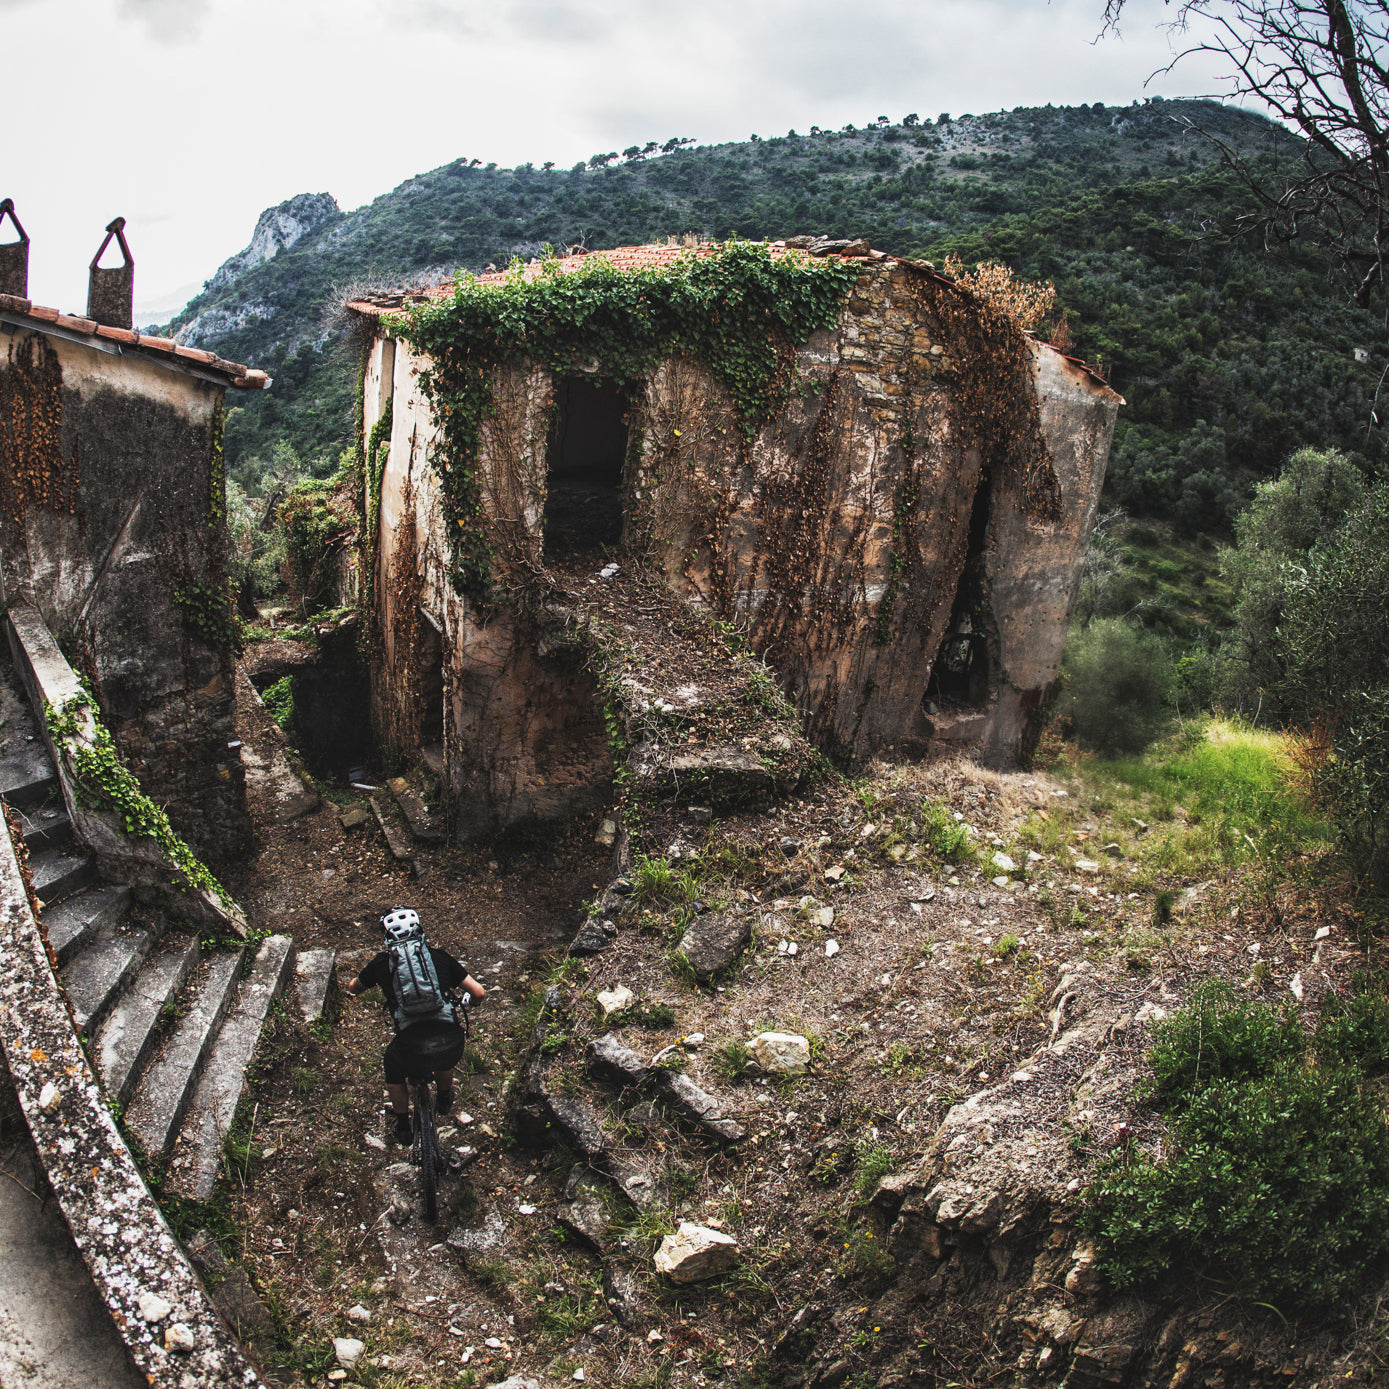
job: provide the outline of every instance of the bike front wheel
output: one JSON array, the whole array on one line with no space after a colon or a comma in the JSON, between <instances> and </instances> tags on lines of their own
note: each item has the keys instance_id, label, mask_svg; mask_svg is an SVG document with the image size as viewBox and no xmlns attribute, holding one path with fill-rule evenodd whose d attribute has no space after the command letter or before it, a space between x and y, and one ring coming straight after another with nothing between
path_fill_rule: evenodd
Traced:
<instances>
[{"instance_id":1,"label":"bike front wheel","mask_svg":"<svg viewBox=\"0 0 1389 1389\"><path fill-rule=\"evenodd\" d=\"M426 1087L421 1087L416 1096L415 1112L420 1173L420 1187L424 1217L427 1223L434 1224L437 1219L437 1186L439 1162L439 1153L434 1112Z\"/></svg>"}]
</instances>

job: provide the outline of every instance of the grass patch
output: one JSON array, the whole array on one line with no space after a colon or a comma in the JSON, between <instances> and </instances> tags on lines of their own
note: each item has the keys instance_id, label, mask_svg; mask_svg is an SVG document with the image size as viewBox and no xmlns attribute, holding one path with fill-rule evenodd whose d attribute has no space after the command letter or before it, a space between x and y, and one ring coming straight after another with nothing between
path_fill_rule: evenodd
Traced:
<instances>
[{"instance_id":1,"label":"grass patch","mask_svg":"<svg viewBox=\"0 0 1389 1389\"><path fill-rule=\"evenodd\" d=\"M1177 873L1194 876L1249 862L1289 865L1330 850L1335 839L1331 825L1298 793L1292 740L1279 733L1253 729L1235 720L1212 718L1188 728L1140 757L1113 760L1087 759L1075 770L1083 781L1090 812L1104 818L1142 874ZM1047 820L1034 816L1024 827L1020 837L1026 845L1067 861L1068 820L1054 809ZM1164 926L1171 913L1171 896L1154 901L1155 925ZM1137 837L1131 833L1139 820L1145 828Z\"/></svg>"},{"instance_id":2,"label":"grass patch","mask_svg":"<svg viewBox=\"0 0 1389 1389\"><path fill-rule=\"evenodd\" d=\"M741 1040L731 1039L716 1046L711 1053L711 1065L716 1074L724 1080L731 1083L743 1079L751 1069L752 1057L749 1047Z\"/></svg>"}]
</instances>

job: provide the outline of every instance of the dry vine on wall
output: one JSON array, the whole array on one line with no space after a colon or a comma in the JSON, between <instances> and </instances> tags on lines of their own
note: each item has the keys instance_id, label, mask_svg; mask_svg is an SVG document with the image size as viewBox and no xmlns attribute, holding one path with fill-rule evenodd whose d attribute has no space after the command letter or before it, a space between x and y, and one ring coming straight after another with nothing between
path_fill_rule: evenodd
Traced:
<instances>
[{"instance_id":1,"label":"dry vine on wall","mask_svg":"<svg viewBox=\"0 0 1389 1389\"><path fill-rule=\"evenodd\" d=\"M76 457L65 461L62 454L62 370L57 354L43 336L32 333L11 346L4 369L0 373L0 501L5 521L22 535L27 512L31 507L69 514L77 513L78 473Z\"/></svg>"}]
</instances>

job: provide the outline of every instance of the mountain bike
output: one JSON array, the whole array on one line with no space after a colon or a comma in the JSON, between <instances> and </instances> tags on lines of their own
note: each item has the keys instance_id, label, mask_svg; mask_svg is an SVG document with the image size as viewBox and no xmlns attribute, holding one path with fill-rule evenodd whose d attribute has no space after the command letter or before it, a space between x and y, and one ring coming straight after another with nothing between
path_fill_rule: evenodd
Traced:
<instances>
[{"instance_id":1,"label":"mountain bike","mask_svg":"<svg viewBox=\"0 0 1389 1389\"><path fill-rule=\"evenodd\" d=\"M412 1052L411 1065L406 1077L411 1096L412 1137L411 1160L420 1170L420 1191L424 1220L431 1225L437 1221L437 1190L439 1175L444 1165L438 1141L436 1118L431 1086L436 1072L454 1068L461 1061L469 1036L468 1008L466 1000L455 1004L457 1025L424 1024L412 1030Z\"/></svg>"}]
</instances>

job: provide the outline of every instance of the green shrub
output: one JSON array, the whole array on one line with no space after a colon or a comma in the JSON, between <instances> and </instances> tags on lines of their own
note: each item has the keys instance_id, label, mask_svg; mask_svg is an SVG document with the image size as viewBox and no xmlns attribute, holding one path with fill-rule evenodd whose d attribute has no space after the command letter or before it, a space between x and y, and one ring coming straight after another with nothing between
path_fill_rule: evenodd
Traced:
<instances>
[{"instance_id":1,"label":"green shrub","mask_svg":"<svg viewBox=\"0 0 1389 1389\"><path fill-rule=\"evenodd\" d=\"M1199 986L1187 1007L1154 1029L1156 1040L1149 1056L1157 1098L1170 1110L1184 1109L1215 1082L1259 1080L1283 1065L1300 1059L1305 1049L1305 1038L1293 1007L1276 1010L1241 995L1222 980L1209 980Z\"/></svg>"},{"instance_id":2,"label":"green shrub","mask_svg":"<svg viewBox=\"0 0 1389 1389\"><path fill-rule=\"evenodd\" d=\"M1071 634L1066 653L1058 709L1072 726L1081 745L1108 756L1139 753L1157 737L1169 722L1168 693L1172 683L1172 663L1161 640L1119 618L1102 618Z\"/></svg>"},{"instance_id":3,"label":"green shrub","mask_svg":"<svg viewBox=\"0 0 1389 1389\"><path fill-rule=\"evenodd\" d=\"M1323 1065L1345 1064L1357 1066L1366 1076L1374 1077L1389 1073L1389 999L1362 987L1348 1002L1334 997L1325 1006L1316 1035L1316 1050Z\"/></svg>"},{"instance_id":4,"label":"green shrub","mask_svg":"<svg viewBox=\"0 0 1389 1389\"><path fill-rule=\"evenodd\" d=\"M1200 1092L1175 1126L1176 1151L1161 1163L1144 1156L1106 1158L1097 1173L1085 1224L1102 1243L1104 1272L1116 1287L1149 1282L1183 1268L1215 1273L1249 1297L1321 1307L1344 1297L1381 1264L1389 1247L1389 1153L1381 1109L1360 1090L1356 1071L1327 1072L1288 1064L1257 1080L1218 1081Z\"/></svg>"},{"instance_id":5,"label":"green shrub","mask_svg":"<svg viewBox=\"0 0 1389 1389\"><path fill-rule=\"evenodd\" d=\"M262 701L267 711L278 726L283 730L288 728L293 718L294 710L293 683L295 678L291 675L287 675L266 688L262 694Z\"/></svg>"},{"instance_id":6,"label":"green shrub","mask_svg":"<svg viewBox=\"0 0 1389 1389\"><path fill-rule=\"evenodd\" d=\"M1119 1289L1193 1271L1223 1281L1245 1297L1317 1309L1345 1299L1384 1267L1389 1256L1389 1145L1382 1103L1365 1079L1389 1063L1389 1002L1368 992L1325 1010L1313 1045L1309 1048L1294 1013L1245 1000L1224 984L1208 983L1189 1006L1160 1028L1151 1056L1155 1090L1171 1124L1168 1155L1159 1160L1144 1152L1121 1148L1100 1162L1088 1193L1081 1227L1099 1243L1104 1274Z\"/></svg>"}]
</instances>

